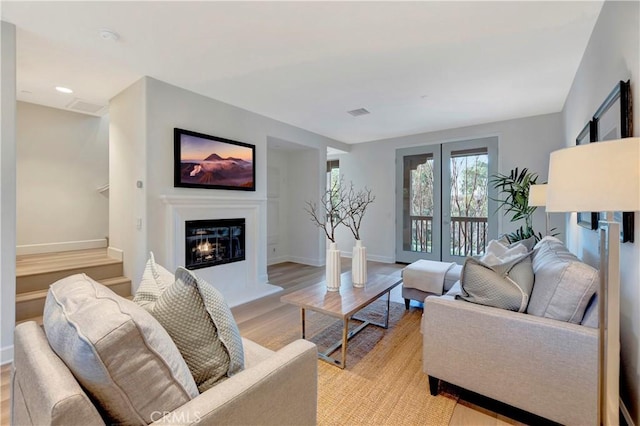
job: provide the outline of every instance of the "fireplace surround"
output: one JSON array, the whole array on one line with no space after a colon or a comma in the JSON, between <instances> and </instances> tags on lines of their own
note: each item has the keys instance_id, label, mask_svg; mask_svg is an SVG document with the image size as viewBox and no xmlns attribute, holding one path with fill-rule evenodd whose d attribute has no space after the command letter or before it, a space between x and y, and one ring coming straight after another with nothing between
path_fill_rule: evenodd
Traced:
<instances>
[{"instance_id":1,"label":"fireplace surround","mask_svg":"<svg viewBox=\"0 0 640 426\"><path fill-rule=\"evenodd\" d=\"M268 284L266 261L266 225L261 221L266 220L266 199L231 197L172 194L159 196L166 209L161 221L155 224L160 230L165 228L166 232L154 234L149 249L154 251L157 261L164 262L168 270L174 270L179 266L185 266L185 221L241 218L245 219L245 261L229 263L198 269L196 274L205 281L218 289L231 308L281 291L281 287ZM160 257L158 253L164 253L164 258Z\"/></svg>"}]
</instances>

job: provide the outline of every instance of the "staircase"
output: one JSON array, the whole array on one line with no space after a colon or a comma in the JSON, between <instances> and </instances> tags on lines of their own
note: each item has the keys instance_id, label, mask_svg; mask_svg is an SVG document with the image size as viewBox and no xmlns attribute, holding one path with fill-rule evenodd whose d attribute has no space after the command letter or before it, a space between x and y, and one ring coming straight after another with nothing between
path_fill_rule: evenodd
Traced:
<instances>
[{"instance_id":1,"label":"staircase","mask_svg":"<svg viewBox=\"0 0 640 426\"><path fill-rule=\"evenodd\" d=\"M30 320L41 321L46 296L50 285L62 278L75 274L83 273L108 287L116 293L124 297L131 297L131 280L123 276L123 266L122 261L108 257L106 249L90 249L85 250L17 256L16 263L16 323Z\"/></svg>"}]
</instances>

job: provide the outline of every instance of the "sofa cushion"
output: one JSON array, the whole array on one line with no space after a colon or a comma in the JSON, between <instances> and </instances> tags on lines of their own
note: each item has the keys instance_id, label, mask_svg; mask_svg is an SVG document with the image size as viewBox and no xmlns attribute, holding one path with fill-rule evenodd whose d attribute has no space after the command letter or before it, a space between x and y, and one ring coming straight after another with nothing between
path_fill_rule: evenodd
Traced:
<instances>
[{"instance_id":1,"label":"sofa cushion","mask_svg":"<svg viewBox=\"0 0 640 426\"><path fill-rule=\"evenodd\" d=\"M525 252L516 256L511 256L501 263L488 264L479 259L467 258L463 267L461 279L461 294L455 297L473 303L520 312L524 312L527 307L534 280L530 254Z\"/></svg>"},{"instance_id":2,"label":"sofa cushion","mask_svg":"<svg viewBox=\"0 0 640 426\"><path fill-rule=\"evenodd\" d=\"M596 292L599 280L599 275L596 269L580 261L577 257L570 253L560 240L553 237L545 237L535 246L532 258L535 277L535 283L527 313L538 316L579 324L581 323L588 303Z\"/></svg>"},{"instance_id":3,"label":"sofa cushion","mask_svg":"<svg viewBox=\"0 0 640 426\"><path fill-rule=\"evenodd\" d=\"M163 327L146 311L134 303L119 296L106 287L83 274L78 274L60 280L50 287L45 303L43 322L46 335L52 348L113 423L130 424L147 424L152 422L154 413L169 411L183 405L198 395L198 390L180 353Z\"/></svg>"},{"instance_id":4,"label":"sofa cushion","mask_svg":"<svg viewBox=\"0 0 640 426\"><path fill-rule=\"evenodd\" d=\"M200 392L206 391L225 378L237 373L244 368L244 359L242 342L239 331L229 308L222 296L215 288L180 266L175 273L175 282L168 286L164 291L156 290L145 291L144 297L140 298L136 292L135 302L142 300L144 307L162 324L176 344L188 366ZM158 295L154 301L147 300L152 293ZM154 281L148 278L147 283L152 285ZM150 272L145 271L145 276Z\"/></svg>"},{"instance_id":5,"label":"sofa cushion","mask_svg":"<svg viewBox=\"0 0 640 426\"><path fill-rule=\"evenodd\" d=\"M599 328L599 315L598 298L597 293L591 298L591 300L588 304L584 315L581 324L588 327L593 328Z\"/></svg>"}]
</instances>

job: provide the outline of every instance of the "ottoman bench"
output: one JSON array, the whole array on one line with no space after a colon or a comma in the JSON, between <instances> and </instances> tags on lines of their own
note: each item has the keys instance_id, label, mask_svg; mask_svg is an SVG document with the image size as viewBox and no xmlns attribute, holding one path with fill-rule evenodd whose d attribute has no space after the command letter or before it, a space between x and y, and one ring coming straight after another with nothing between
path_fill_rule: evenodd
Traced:
<instances>
[{"instance_id":1,"label":"ottoman bench","mask_svg":"<svg viewBox=\"0 0 640 426\"><path fill-rule=\"evenodd\" d=\"M447 292L460 278L462 266L454 263L425 260L422 259L412 263L405 267L402 271L403 284L402 285L402 296L405 301L405 308L409 309L410 300L416 300L423 303L426 297L430 295L441 295Z\"/></svg>"}]
</instances>

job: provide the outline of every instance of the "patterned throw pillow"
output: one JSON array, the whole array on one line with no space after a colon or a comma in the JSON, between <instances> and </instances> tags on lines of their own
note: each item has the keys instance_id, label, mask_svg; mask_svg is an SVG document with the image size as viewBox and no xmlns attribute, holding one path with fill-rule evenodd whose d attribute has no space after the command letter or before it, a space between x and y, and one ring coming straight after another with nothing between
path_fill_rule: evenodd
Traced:
<instances>
[{"instance_id":1,"label":"patterned throw pillow","mask_svg":"<svg viewBox=\"0 0 640 426\"><path fill-rule=\"evenodd\" d=\"M480 260L471 257L466 259L461 276L462 293L456 297L470 302L524 313L527 307L534 282L534 277L530 253L525 253L515 257L511 257L503 263L489 265Z\"/></svg>"},{"instance_id":2,"label":"patterned throw pillow","mask_svg":"<svg viewBox=\"0 0 640 426\"><path fill-rule=\"evenodd\" d=\"M163 291L146 288L140 298L137 293L134 301L140 304L155 317L170 335L186 362L200 392L204 392L220 381L244 369L244 356L240 333L230 310L219 291L184 268L179 267L176 272L174 282ZM154 269L150 267L145 270L143 281L149 287L155 282L160 286L150 275ZM148 300L154 293L158 297L153 301Z\"/></svg>"}]
</instances>

